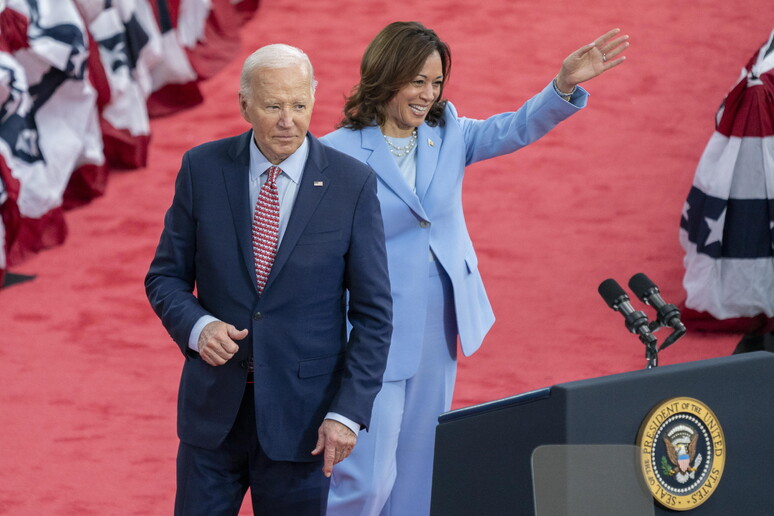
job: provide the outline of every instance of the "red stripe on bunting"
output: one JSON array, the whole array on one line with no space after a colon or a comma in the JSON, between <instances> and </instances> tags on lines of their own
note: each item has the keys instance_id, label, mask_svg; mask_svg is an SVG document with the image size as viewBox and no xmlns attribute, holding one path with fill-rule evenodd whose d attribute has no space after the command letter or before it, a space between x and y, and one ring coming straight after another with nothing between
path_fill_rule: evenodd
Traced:
<instances>
[{"instance_id":1,"label":"red stripe on bunting","mask_svg":"<svg viewBox=\"0 0 774 516\"><path fill-rule=\"evenodd\" d=\"M725 136L748 137L761 137L774 136L774 72L768 72L759 76L759 81L744 79L729 93L725 101L725 108L718 124L717 131Z\"/></svg>"}]
</instances>

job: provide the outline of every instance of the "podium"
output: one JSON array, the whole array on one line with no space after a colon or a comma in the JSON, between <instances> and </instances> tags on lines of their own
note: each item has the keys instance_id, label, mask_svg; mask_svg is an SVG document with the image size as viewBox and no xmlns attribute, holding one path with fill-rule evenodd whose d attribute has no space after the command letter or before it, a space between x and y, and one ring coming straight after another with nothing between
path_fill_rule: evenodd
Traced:
<instances>
[{"instance_id":1,"label":"podium","mask_svg":"<svg viewBox=\"0 0 774 516\"><path fill-rule=\"evenodd\" d=\"M677 398L698 400L709 408L722 429L724 439L705 461L718 453L723 453L722 476L709 486L715 490L705 497L707 489L693 493L693 498L701 497L700 504L685 512L691 516L766 515L774 514L774 369L774 353L755 352L636 371L557 385L504 399L447 412L439 417L436 435L431 516L494 516L534 514L532 463L533 451L544 445L635 445L649 417L661 419L653 410L666 400ZM655 502L654 494L648 492L654 500L654 514L663 515L687 510L685 504L672 507ZM587 475L593 479L596 465L588 464ZM598 485L599 496L605 496L609 486ZM624 506L611 514L628 514ZM646 475L642 475L643 488L648 489ZM714 436L708 435L707 443L712 448ZM652 441L661 443L666 436L660 435Z\"/></svg>"}]
</instances>

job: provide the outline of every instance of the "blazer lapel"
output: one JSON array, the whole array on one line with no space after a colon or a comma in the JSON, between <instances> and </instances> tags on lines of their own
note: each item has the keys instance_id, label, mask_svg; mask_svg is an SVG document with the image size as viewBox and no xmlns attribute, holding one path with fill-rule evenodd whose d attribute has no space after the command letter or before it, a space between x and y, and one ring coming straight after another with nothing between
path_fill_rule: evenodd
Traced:
<instances>
[{"instance_id":1,"label":"blazer lapel","mask_svg":"<svg viewBox=\"0 0 774 516\"><path fill-rule=\"evenodd\" d=\"M424 200L425 195L435 174L442 140L440 134L433 128L423 123L418 129L417 148L417 165L416 194L420 200Z\"/></svg>"},{"instance_id":2,"label":"blazer lapel","mask_svg":"<svg viewBox=\"0 0 774 516\"><path fill-rule=\"evenodd\" d=\"M327 160L322 149L322 145L313 136L307 135L310 145L307 162L304 168L294 205L284 234L273 263L264 291L268 290L274 279L286 262L322 198L329 187L330 177L324 174L323 170L327 167Z\"/></svg>"},{"instance_id":3,"label":"blazer lapel","mask_svg":"<svg viewBox=\"0 0 774 516\"><path fill-rule=\"evenodd\" d=\"M417 195L411 189L399 169L385 142L379 127L372 126L361 129L361 145L364 150L371 151L366 161L385 184L389 188L416 213L423 218L427 218Z\"/></svg>"},{"instance_id":4,"label":"blazer lapel","mask_svg":"<svg viewBox=\"0 0 774 516\"><path fill-rule=\"evenodd\" d=\"M248 277L253 277L255 268L253 257L252 240L252 209L250 205L249 184L249 146L251 131L248 131L236 138L229 151L232 162L228 165L223 167L222 171L226 188L228 202L237 236L239 248L248 272ZM257 285L253 281L253 285L257 293Z\"/></svg>"}]
</instances>

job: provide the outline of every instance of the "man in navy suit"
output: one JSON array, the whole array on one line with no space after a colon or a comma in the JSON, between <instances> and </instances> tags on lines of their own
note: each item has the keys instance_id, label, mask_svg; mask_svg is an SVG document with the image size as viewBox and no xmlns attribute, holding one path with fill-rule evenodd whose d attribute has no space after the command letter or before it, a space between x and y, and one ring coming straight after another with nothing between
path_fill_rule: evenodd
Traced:
<instances>
[{"instance_id":1,"label":"man in navy suit","mask_svg":"<svg viewBox=\"0 0 774 516\"><path fill-rule=\"evenodd\" d=\"M243 67L239 95L240 112L253 129L241 135L203 144L188 151L183 158L160 241L145 282L149 302L185 356L179 392L176 515L237 515L249 486L255 514L304 516L325 513L330 474L334 465L348 456L356 442L358 430L368 428L373 401L381 386L391 334L391 301L382 222L373 171L358 161L319 143L307 130L314 105L315 83L311 64L303 51L284 45L268 45L249 56ZM272 166L281 168L276 183L279 199L278 247L267 278L257 283L251 226L260 191Z\"/></svg>"}]
</instances>

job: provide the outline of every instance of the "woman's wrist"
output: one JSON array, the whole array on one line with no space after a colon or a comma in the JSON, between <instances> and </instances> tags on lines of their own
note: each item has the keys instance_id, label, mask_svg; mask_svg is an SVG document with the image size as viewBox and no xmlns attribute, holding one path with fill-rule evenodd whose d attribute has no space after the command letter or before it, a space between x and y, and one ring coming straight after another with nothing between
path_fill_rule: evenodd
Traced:
<instances>
[{"instance_id":1,"label":"woman's wrist","mask_svg":"<svg viewBox=\"0 0 774 516\"><path fill-rule=\"evenodd\" d=\"M557 94L564 100L569 102L572 96L576 92L577 85L573 85L571 88L565 84L560 85L559 77L557 76L552 80L553 87Z\"/></svg>"},{"instance_id":2,"label":"woman's wrist","mask_svg":"<svg viewBox=\"0 0 774 516\"><path fill-rule=\"evenodd\" d=\"M570 86L557 75L554 79L554 86L559 94L563 96L570 96L576 92L577 85Z\"/></svg>"}]
</instances>

